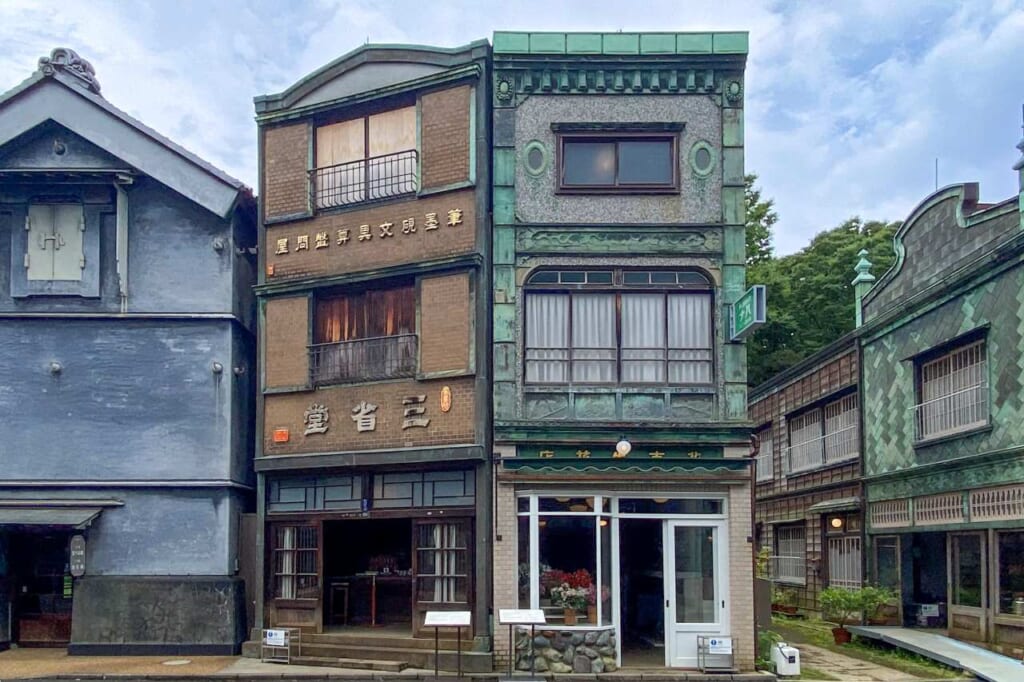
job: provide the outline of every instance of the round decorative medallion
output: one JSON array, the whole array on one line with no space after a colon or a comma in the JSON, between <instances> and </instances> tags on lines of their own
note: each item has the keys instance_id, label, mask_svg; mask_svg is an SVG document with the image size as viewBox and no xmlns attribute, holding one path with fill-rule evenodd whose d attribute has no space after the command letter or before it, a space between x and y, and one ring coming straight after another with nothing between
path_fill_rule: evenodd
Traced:
<instances>
[{"instance_id":1,"label":"round decorative medallion","mask_svg":"<svg viewBox=\"0 0 1024 682\"><path fill-rule=\"evenodd\" d=\"M707 177L712 173L716 165L716 154L715 149L707 142L702 140L695 143L691 148L689 154L689 162L692 169L695 174L700 177Z\"/></svg>"},{"instance_id":2,"label":"round decorative medallion","mask_svg":"<svg viewBox=\"0 0 1024 682\"><path fill-rule=\"evenodd\" d=\"M736 103L742 98L743 88L741 83L737 80L731 80L726 83L725 90L725 94L728 101L732 103Z\"/></svg>"},{"instance_id":3,"label":"round decorative medallion","mask_svg":"<svg viewBox=\"0 0 1024 682\"><path fill-rule=\"evenodd\" d=\"M549 168L550 158L550 153L546 145L538 140L533 140L524 147L522 155L522 161L525 169L528 174L535 177L542 175Z\"/></svg>"},{"instance_id":4,"label":"round decorative medallion","mask_svg":"<svg viewBox=\"0 0 1024 682\"><path fill-rule=\"evenodd\" d=\"M513 83L511 77L505 75L497 76L495 87L495 94L497 99L503 101L507 101L511 100L513 92Z\"/></svg>"}]
</instances>

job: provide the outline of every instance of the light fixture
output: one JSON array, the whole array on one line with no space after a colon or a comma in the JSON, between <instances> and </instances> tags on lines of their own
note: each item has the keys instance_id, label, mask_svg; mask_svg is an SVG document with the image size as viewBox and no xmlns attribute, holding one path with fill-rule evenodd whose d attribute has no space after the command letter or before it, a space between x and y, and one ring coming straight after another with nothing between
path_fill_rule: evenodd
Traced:
<instances>
[{"instance_id":1,"label":"light fixture","mask_svg":"<svg viewBox=\"0 0 1024 682\"><path fill-rule=\"evenodd\" d=\"M844 524L842 517L837 517L830 518L830 524L832 528L837 530L842 528Z\"/></svg>"},{"instance_id":2,"label":"light fixture","mask_svg":"<svg viewBox=\"0 0 1024 682\"><path fill-rule=\"evenodd\" d=\"M538 522L538 526L542 528L546 526L547 525L547 521L543 519L540 519Z\"/></svg>"},{"instance_id":3,"label":"light fixture","mask_svg":"<svg viewBox=\"0 0 1024 682\"><path fill-rule=\"evenodd\" d=\"M556 501L560 503L566 503L571 499L568 497L555 497Z\"/></svg>"},{"instance_id":4,"label":"light fixture","mask_svg":"<svg viewBox=\"0 0 1024 682\"><path fill-rule=\"evenodd\" d=\"M602 527L606 527L608 524L608 520L602 517L599 521L599 525Z\"/></svg>"},{"instance_id":5,"label":"light fixture","mask_svg":"<svg viewBox=\"0 0 1024 682\"><path fill-rule=\"evenodd\" d=\"M668 501L667 498L654 498L653 501L657 504L664 504Z\"/></svg>"},{"instance_id":6,"label":"light fixture","mask_svg":"<svg viewBox=\"0 0 1024 682\"><path fill-rule=\"evenodd\" d=\"M618 442L616 443L615 448L616 453L621 457L625 457L631 452L632 448L631 443L627 440L623 438Z\"/></svg>"}]
</instances>

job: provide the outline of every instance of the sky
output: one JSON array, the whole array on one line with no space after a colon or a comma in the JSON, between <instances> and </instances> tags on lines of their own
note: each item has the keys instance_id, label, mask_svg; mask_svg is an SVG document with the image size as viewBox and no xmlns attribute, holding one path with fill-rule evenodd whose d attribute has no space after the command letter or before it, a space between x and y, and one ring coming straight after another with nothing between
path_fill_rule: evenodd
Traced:
<instances>
[{"instance_id":1,"label":"sky","mask_svg":"<svg viewBox=\"0 0 1024 682\"><path fill-rule=\"evenodd\" d=\"M1024 0L843 0L647 0L643 3L601 0L417 0L133 0L48 3L37 0L0 0L0 92L15 86L35 70L38 58L57 46L70 47L92 63L108 101L255 188L257 159L253 96L279 92L312 71L367 41L455 46L491 36L495 30L578 31L665 31L747 30L751 37L745 84L746 170L758 174L763 196L774 200L780 218L775 230L775 253L787 255L807 245L815 234L851 218L901 220L927 195L939 186L968 181L980 182L982 201L999 201L1015 194L1024 97Z\"/></svg>"}]
</instances>

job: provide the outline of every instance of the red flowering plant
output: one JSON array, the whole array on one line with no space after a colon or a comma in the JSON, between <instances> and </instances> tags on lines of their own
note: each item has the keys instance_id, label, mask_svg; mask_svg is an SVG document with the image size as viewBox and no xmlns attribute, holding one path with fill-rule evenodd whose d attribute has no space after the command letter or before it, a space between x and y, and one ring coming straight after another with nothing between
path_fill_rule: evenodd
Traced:
<instances>
[{"instance_id":1,"label":"red flowering plant","mask_svg":"<svg viewBox=\"0 0 1024 682\"><path fill-rule=\"evenodd\" d=\"M586 569L577 569L579 570L564 574L563 579L570 587L577 588L581 588L585 589L590 587L593 583L591 575Z\"/></svg>"}]
</instances>

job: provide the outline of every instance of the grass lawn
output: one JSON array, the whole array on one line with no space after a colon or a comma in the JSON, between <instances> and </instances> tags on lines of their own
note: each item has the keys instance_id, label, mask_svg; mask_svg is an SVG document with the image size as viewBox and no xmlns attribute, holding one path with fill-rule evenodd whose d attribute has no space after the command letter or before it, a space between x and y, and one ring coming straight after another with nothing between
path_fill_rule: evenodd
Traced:
<instances>
[{"instance_id":1,"label":"grass lawn","mask_svg":"<svg viewBox=\"0 0 1024 682\"><path fill-rule=\"evenodd\" d=\"M855 637L853 641L845 645L836 645L831 631L834 624L818 620L790 618L782 616L772 616L772 630L782 635L784 641L796 643L807 643L855 658L891 668L923 678L934 679L946 678L951 679L963 678L974 679L969 675L914 653L878 641ZM827 678L811 678L802 674L801 679L829 679Z\"/></svg>"}]
</instances>

